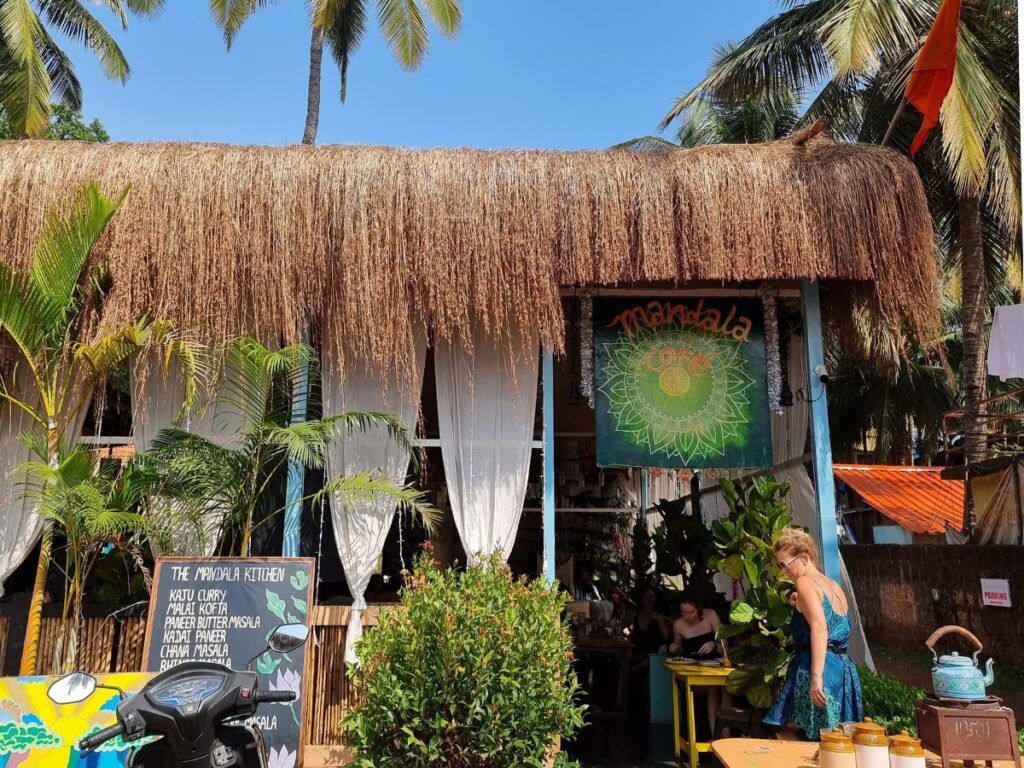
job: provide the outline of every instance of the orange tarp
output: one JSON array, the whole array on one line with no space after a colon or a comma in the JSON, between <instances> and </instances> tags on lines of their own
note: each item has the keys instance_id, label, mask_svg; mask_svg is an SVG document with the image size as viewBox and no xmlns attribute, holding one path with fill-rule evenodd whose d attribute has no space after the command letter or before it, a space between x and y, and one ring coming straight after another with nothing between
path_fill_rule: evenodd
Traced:
<instances>
[{"instance_id":1,"label":"orange tarp","mask_svg":"<svg viewBox=\"0 0 1024 768\"><path fill-rule=\"evenodd\" d=\"M860 465L835 465L834 472L836 477L851 487L871 506L912 533L944 534L946 522L957 528L961 526L963 520L964 486L963 481L942 479L940 467L916 467Z\"/></svg>"}]
</instances>

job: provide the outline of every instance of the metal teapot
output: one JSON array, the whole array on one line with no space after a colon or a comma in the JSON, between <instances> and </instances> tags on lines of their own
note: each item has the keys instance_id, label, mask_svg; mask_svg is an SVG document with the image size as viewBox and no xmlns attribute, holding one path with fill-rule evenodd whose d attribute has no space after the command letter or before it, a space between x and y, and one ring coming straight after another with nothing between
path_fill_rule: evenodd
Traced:
<instances>
[{"instance_id":1,"label":"metal teapot","mask_svg":"<svg viewBox=\"0 0 1024 768\"><path fill-rule=\"evenodd\" d=\"M990 658L987 663L984 675L978 665L978 655L983 647L977 637L967 630L955 625L948 625L937 630L926 640L926 645L933 654L932 682L935 695L939 698L963 701L975 701L987 699L986 687L992 684L994 678L993 669L994 661ZM971 642L975 648L972 658L961 657L956 652L938 657L934 647L938 640L951 633L959 634Z\"/></svg>"}]
</instances>

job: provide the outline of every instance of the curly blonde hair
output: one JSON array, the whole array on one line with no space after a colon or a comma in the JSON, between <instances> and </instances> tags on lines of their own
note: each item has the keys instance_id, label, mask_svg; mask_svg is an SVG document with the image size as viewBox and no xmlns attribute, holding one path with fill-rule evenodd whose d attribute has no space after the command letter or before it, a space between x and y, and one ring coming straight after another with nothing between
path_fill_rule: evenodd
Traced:
<instances>
[{"instance_id":1,"label":"curly blonde hair","mask_svg":"<svg viewBox=\"0 0 1024 768\"><path fill-rule=\"evenodd\" d=\"M791 527L787 527L781 531L774 547L774 553L787 552L797 556L805 555L815 564L819 564L819 554L817 545L811 536L804 530Z\"/></svg>"}]
</instances>

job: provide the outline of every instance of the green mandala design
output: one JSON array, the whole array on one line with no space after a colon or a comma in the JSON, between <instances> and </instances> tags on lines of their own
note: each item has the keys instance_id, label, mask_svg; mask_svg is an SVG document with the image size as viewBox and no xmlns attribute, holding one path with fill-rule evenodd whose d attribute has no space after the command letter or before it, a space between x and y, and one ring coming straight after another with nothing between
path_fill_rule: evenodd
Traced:
<instances>
[{"instance_id":1,"label":"green mandala design","mask_svg":"<svg viewBox=\"0 0 1024 768\"><path fill-rule=\"evenodd\" d=\"M599 388L609 400L609 412L615 421L617 431L634 444L656 454L679 460L684 466L694 459L707 460L723 456L729 446L743 447L747 440L747 431L754 417L749 391L757 384L750 375L740 342L677 328L664 328L630 337L622 333L614 344L606 344L605 383Z\"/></svg>"}]
</instances>

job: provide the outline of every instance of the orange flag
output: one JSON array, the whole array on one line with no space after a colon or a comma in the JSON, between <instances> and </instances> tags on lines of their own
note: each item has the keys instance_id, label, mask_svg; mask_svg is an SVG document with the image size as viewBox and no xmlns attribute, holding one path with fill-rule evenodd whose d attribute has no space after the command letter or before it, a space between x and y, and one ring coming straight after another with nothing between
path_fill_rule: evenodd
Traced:
<instances>
[{"instance_id":1,"label":"orange flag","mask_svg":"<svg viewBox=\"0 0 1024 768\"><path fill-rule=\"evenodd\" d=\"M911 146L910 154L915 156L930 132L938 123L942 105L952 85L957 54L957 41L961 4L961 0L944 0L932 28L927 37L913 70L905 92L905 97L924 117L921 127Z\"/></svg>"}]
</instances>

